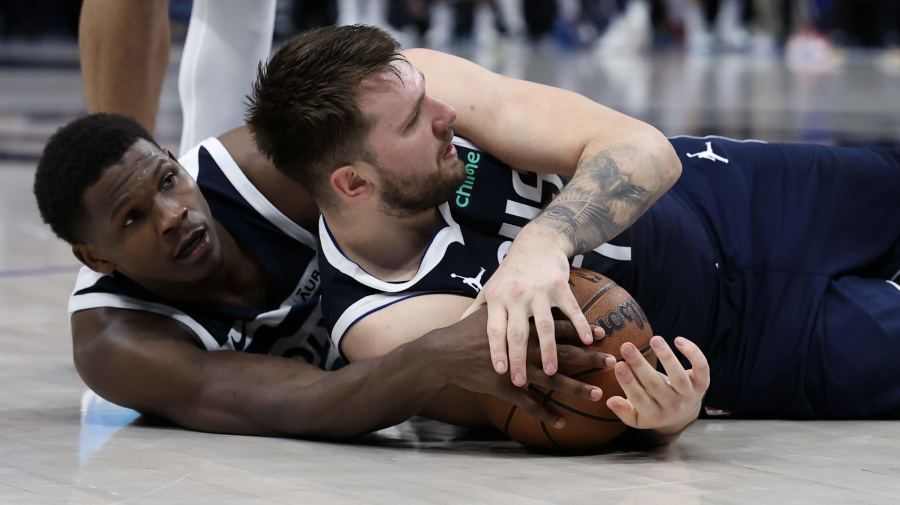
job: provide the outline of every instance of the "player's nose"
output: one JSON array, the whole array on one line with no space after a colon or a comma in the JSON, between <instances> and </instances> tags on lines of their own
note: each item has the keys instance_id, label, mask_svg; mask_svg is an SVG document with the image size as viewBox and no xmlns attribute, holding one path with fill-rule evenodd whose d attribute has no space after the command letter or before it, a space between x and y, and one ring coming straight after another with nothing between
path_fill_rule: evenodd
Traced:
<instances>
[{"instance_id":1,"label":"player's nose","mask_svg":"<svg viewBox=\"0 0 900 505\"><path fill-rule=\"evenodd\" d=\"M434 123L434 131L437 136L442 136L447 129L455 120L457 116L454 108L451 106L435 99L437 110Z\"/></svg>"},{"instance_id":2,"label":"player's nose","mask_svg":"<svg viewBox=\"0 0 900 505\"><path fill-rule=\"evenodd\" d=\"M157 213L158 217L157 224L159 234L162 235L178 228L181 223L186 220L188 211L187 207L177 202L169 201L161 201L157 206Z\"/></svg>"}]
</instances>

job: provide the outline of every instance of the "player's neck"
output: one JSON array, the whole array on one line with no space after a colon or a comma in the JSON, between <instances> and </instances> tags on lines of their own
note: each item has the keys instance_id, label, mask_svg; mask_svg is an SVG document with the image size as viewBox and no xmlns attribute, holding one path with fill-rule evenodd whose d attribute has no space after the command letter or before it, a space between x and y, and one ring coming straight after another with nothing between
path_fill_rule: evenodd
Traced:
<instances>
[{"instance_id":1,"label":"player's neck","mask_svg":"<svg viewBox=\"0 0 900 505\"><path fill-rule=\"evenodd\" d=\"M323 212L330 231L341 250L348 258L358 264L370 274L382 280L394 282L408 280L414 277L433 235L445 224L437 208L435 208L414 216L401 218L386 215L381 212L343 212L339 214Z\"/></svg>"}]
</instances>

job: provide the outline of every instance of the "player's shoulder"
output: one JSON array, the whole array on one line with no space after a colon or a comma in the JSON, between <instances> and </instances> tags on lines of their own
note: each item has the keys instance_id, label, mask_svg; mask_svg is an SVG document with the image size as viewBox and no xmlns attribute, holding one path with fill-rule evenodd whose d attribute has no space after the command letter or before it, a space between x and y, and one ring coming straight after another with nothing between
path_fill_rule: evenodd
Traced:
<instances>
[{"instance_id":1,"label":"player's shoulder","mask_svg":"<svg viewBox=\"0 0 900 505\"><path fill-rule=\"evenodd\" d=\"M126 346L149 340L169 340L187 342L196 345L195 335L177 321L159 314L145 311L124 309L112 307L95 307L72 313L70 320L76 354L83 354L85 350L111 346Z\"/></svg>"},{"instance_id":2,"label":"player's shoulder","mask_svg":"<svg viewBox=\"0 0 900 505\"><path fill-rule=\"evenodd\" d=\"M124 331L126 325L138 329L143 325L159 330L167 335L178 335L180 340L189 340L209 350L220 349L227 339L206 324L202 318L198 318L176 307L167 300L152 294L134 281L122 275L114 274L104 274L82 267L77 276L75 286L69 299L68 312L72 321L88 320L91 334L104 330L114 331L118 328L124 334L133 335L135 331ZM152 336L152 332L142 331L141 335ZM75 315L83 312L91 315L89 317Z\"/></svg>"}]
</instances>

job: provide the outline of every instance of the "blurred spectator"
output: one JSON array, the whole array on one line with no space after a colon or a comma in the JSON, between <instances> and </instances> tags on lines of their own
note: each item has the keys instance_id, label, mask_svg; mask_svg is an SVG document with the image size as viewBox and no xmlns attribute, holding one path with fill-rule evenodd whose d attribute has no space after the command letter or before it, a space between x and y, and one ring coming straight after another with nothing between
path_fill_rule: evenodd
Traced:
<instances>
[{"instance_id":1,"label":"blurred spectator","mask_svg":"<svg viewBox=\"0 0 900 505\"><path fill-rule=\"evenodd\" d=\"M692 0L683 5L683 14L685 33L685 46L689 53L702 55L711 53L719 49L726 51L743 52L749 48L750 38L746 25L747 20L752 16L753 10L752 0Z\"/></svg>"},{"instance_id":2,"label":"blurred spectator","mask_svg":"<svg viewBox=\"0 0 900 505\"><path fill-rule=\"evenodd\" d=\"M617 0L613 2L603 2L607 4L612 3L615 9L612 13L613 17L598 42L598 52L607 55L612 55L642 51L649 48L652 40L651 11L651 3L647 0Z\"/></svg>"},{"instance_id":3,"label":"blurred spectator","mask_svg":"<svg viewBox=\"0 0 900 505\"><path fill-rule=\"evenodd\" d=\"M456 0L453 4L454 18L453 37L459 40L473 39L478 25L484 30L492 30L501 37L507 35L509 31L504 14L495 0Z\"/></svg>"},{"instance_id":4,"label":"blurred spectator","mask_svg":"<svg viewBox=\"0 0 900 505\"><path fill-rule=\"evenodd\" d=\"M416 38L415 45L420 46L424 45L425 36L431 27L431 17L430 10L433 0L388 0L387 5L387 22L394 29L402 32L408 30L413 30Z\"/></svg>"},{"instance_id":5,"label":"blurred spectator","mask_svg":"<svg viewBox=\"0 0 900 505\"><path fill-rule=\"evenodd\" d=\"M900 47L900 0L832 0L831 7L831 21L832 29L830 33L832 42L839 46L852 46L894 48Z\"/></svg>"},{"instance_id":6,"label":"blurred spectator","mask_svg":"<svg viewBox=\"0 0 900 505\"><path fill-rule=\"evenodd\" d=\"M293 4L291 10L291 18L296 31L300 32L319 27L330 26L337 24L338 18L338 4L337 0L293 0Z\"/></svg>"},{"instance_id":7,"label":"blurred spectator","mask_svg":"<svg viewBox=\"0 0 900 505\"><path fill-rule=\"evenodd\" d=\"M538 41L552 32L554 28L558 13L558 6L556 0L523 0L523 14L528 38L533 41Z\"/></svg>"},{"instance_id":8,"label":"blurred spectator","mask_svg":"<svg viewBox=\"0 0 900 505\"><path fill-rule=\"evenodd\" d=\"M72 0L0 0L0 37L7 38L30 38L55 37L72 38L76 37L81 2Z\"/></svg>"}]
</instances>

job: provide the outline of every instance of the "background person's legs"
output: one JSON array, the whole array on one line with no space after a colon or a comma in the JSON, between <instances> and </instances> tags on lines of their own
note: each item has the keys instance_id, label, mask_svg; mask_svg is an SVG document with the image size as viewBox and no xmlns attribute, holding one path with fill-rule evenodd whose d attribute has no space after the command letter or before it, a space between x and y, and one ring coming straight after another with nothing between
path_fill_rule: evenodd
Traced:
<instances>
[{"instance_id":1,"label":"background person's legs","mask_svg":"<svg viewBox=\"0 0 900 505\"><path fill-rule=\"evenodd\" d=\"M244 124L244 101L256 77L258 63L270 55L277 0L194 0L190 23L185 43L179 74L179 92L183 113L183 123L180 152L185 152L206 138L220 134Z\"/></svg>"}]
</instances>

